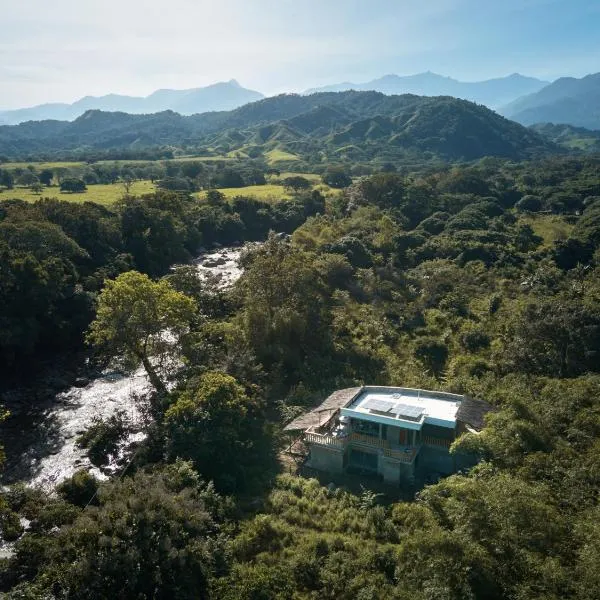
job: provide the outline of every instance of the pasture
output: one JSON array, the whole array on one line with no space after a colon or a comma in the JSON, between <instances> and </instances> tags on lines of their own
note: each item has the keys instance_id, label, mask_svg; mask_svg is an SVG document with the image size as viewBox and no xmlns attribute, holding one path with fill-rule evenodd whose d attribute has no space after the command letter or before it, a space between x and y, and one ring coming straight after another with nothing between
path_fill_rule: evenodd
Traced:
<instances>
[{"instance_id":1,"label":"pasture","mask_svg":"<svg viewBox=\"0 0 600 600\"><path fill-rule=\"evenodd\" d=\"M103 184L87 185L87 192L77 193L62 193L58 187L52 187L44 188L41 193L37 193L28 188L22 187L16 187L11 190L0 191L0 200L9 199L19 199L30 202L33 202L41 198L55 198L75 203L92 202L104 205L110 205L125 195L125 186L121 183ZM131 185L130 192L131 195L140 195L153 192L155 188L154 184L149 181L136 181Z\"/></svg>"}]
</instances>

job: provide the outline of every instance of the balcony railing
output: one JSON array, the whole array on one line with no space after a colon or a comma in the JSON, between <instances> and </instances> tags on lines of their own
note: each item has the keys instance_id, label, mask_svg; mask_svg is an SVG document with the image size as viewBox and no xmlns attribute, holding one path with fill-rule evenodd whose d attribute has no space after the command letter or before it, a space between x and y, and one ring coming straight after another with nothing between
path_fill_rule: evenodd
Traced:
<instances>
[{"instance_id":1,"label":"balcony railing","mask_svg":"<svg viewBox=\"0 0 600 600\"><path fill-rule=\"evenodd\" d=\"M346 439L353 442L366 445L371 447L384 448L390 448L390 445L388 441L377 438L376 437L363 434L356 432L352 432Z\"/></svg>"},{"instance_id":2,"label":"balcony railing","mask_svg":"<svg viewBox=\"0 0 600 600\"><path fill-rule=\"evenodd\" d=\"M307 443L320 445L341 450L344 450L350 442L354 446L365 446L382 450L384 456L408 464L412 463L418 451L418 447L407 447L407 450L400 450L391 446L389 441L354 432L343 438L336 438L329 434L322 434L314 432L306 432L304 438Z\"/></svg>"},{"instance_id":3,"label":"balcony railing","mask_svg":"<svg viewBox=\"0 0 600 600\"><path fill-rule=\"evenodd\" d=\"M306 442L310 443L315 444L342 449L346 447L346 439L342 438L334 438L333 436L326 434L321 434L313 432L306 432L304 438Z\"/></svg>"}]
</instances>

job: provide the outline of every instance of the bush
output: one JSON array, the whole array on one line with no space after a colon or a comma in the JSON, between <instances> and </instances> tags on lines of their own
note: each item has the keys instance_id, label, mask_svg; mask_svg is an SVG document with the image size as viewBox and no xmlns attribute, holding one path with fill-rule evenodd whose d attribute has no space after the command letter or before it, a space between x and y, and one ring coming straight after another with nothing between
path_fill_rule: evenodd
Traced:
<instances>
[{"instance_id":1,"label":"bush","mask_svg":"<svg viewBox=\"0 0 600 600\"><path fill-rule=\"evenodd\" d=\"M87 449L90 460L95 466L102 466L108 464L111 458L116 456L120 444L124 439L128 432L128 427L125 412L120 410L106 421L98 418L94 419L92 425L81 435L77 438L76 443L79 447Z\"/></svg>"},{"instance_id":2,"label":"bush","mask_svg":"<svg viewBox=\"0 0 600 600\"><path fill-rule=\"evenodd\" d=\"M86 183L82 179L70 178L62 181L60 185L60 192L77 193L86 192L87 188Z\"/></svg>"},{"instance_id":3,"label":"bush","mask_svg":"<svg viewBox=\"0 0 600 600\"><path fill-rule=\"evenodd\" d=\"M468 328L460 334L459 339L460 342L463 347L470 352L476 352L477 350L489 347L490 343L490 339L489 335L480 329L476 328Z\"/></svg>"},{"instance_id":4,"label":"bush","mask_svg":"<svg viewBox=\"0 0 600 600\"><path fill-rule=\"evenodd\" d=\"M339 189L347 187L352 184L352 180L350 176L342 169L334 168L329 168L322 176L322 181L327 185L333 188Z\"/></svg>"},{"instance_id":5,"label":"bush","mask_svg":"<svg viewBox=\"0 0 600 600\"><path fill-rule=\"evenodd\" d=\"M525 195L516 203L515 207L518 211L523 212L537 212L541 210L543 206L541 199L537 196L533 195Z\"/></svg>"},{"instance_id":6,"label":"bush","mask_svg":"<svg viewBox=\"0 0 600 600\"><path fill-rule=\"evenodd\" d=\"M93 499L98 489L98 482L94 476L84 470L79 470L71 478L67 479L58 486L57 490L60 496L66 501L72 504L83 508Z\"/></svg>"},{"instance_id":7,"label":"bush","mask_svg":"<svg viewBox=\"0 0 600 600\"><path fill-rule=\"evenodd\" d=\"M432 337L425 337L418 340L415 345L414 356L418 359L437 376L443 371L448 357L448 346L442 341Z\"/></svg>"}]
</instances>

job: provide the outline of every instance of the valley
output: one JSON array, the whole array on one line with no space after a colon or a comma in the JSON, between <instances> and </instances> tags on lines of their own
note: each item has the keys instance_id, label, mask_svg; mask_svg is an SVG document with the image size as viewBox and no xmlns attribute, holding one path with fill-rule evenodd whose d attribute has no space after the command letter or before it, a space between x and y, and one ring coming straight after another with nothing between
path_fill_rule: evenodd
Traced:
<instances>
[{"instance_id":1,"label":"valley","mask_svg":"<svg viewBox=\"0 0 600 600\"><path fill-rule=\"evenodd\" d=\"M277 96L225 111L186 116L171 111L145 115L91 110L71 121L38 121L0 128L0 386L3 487L0 491L0 593L7 598L159 598L232 600L338 598L351 600L568 598L591 600L597 587L598 441L600 434L600 163L593 131L564 125L525 127L471 101L352 91Z\"/></svg>"}]
</instances>

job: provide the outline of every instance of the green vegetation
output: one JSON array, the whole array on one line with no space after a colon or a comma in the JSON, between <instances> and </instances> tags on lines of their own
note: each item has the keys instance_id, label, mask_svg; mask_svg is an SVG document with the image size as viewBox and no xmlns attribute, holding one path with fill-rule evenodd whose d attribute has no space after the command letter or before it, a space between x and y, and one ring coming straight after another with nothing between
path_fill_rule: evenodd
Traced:
<instances>
[{"instance_id":1,"label":"green vegetation","mask_svg":"<svg viewBox=\"0 0 600 600\"><path fill-rule=\"evenodd\" d=\"M573 229L573 224L556 215L527 214L520 216L520 222L531 227L536 236L542 237L543 242L546 247L552 247L556 242L568 239Z\"/></svg>"},{"instance_id":2,"label":"green vegetation","mask_svg":"<svg viewBox=\"0 0 600 600\"><path fill-rule=\"evenodd\" d=\"M448 97L388 96L375 92L350 92L313 94L308 96L284 95L266 99L228 112L210 113L185 117L172 112L143 115L89 111L71 123L52 121L0 127L0 154L14 160L26 158L50 161L60 157L66 160L130 160L175 158L175 154L226 157L232 160L262 157L268 164L313 171L315 166L327 167L328 163L341 162L347 165L395 163L401 165L439 164L442 160L467 161L492 156L520 159L561 153L561 149L546 138L481 106Z\"/></svg>"},{"instance_id":3,"label":"green vegetation","mask_svg":"<svg viewBox=\"0 0 600 600\"><path fill-rule=\"evenodd\" d=\"M240 196L251 196L260 200L265 201L288 199L291 197L281 185L275 184L264 184L266 185L251 186L247 186L239 188L219 188L219 192L223 194L226 198L231 199ZM197 192L195 195L200 198L206 197L206 192Z\"/></svg>"},{"instance_id":4,"label":"green vegetation","mask_svg":"<svg viewBox=\"0 0 600 600\"><path fill-rule=\"evenodd\" d=\"M532 124L531 129L532 129L556 143L570 150L577 150L585 152L592 153L600 151L600 131L587 129L564 124L558 125L551 123Z\"/></svg>"},{"instance_id":5,"label":"green vegetation","mask_svg":"<svg viewBox=\"0 0 600 600\"><path fill-rule=\"evenodd\" d=\"M19 370L29 371L35 364L56 353L80 350L84 332L93 316L96 299L105 282L134 269L154 277L165 274L173 264L188 262L198 247L264 238L271 229L291 232L309 216L324 210L324 198L316 192L304 197L296 195L292 199L266 202L240 195L228 202L221 193L213 191L207 203L184 194L160 191L139 197L127 196L108 207L92 203L72 203L64 200L46 199L29 203L19 200L0 200L0 274L3 284L0 288L1 323L0 350L0 372L5 380L19 375Z\"/></svg>"},{"instance_id":6,"label":"green vegetation","mask_svg":"<svg viewBox=\"0 0 600 600\"><path fill-rule=\"evenodd\" d=\"M10 191L10 195L5 191L0 193L0 200L8 197L13 198L17 198L29 202L34 202L43 198L53 198L76 203L91 202L102 205L108 206L113 204L125 195L126 191L122 183L106 184L100 184L88 185L86 192L76 193L62 193L56 188L43 188L41 192L35 192L30 189L22 188L16 188ZM129 193L133 195L141 195L153 192L155 188L154 184L149 181L134 181L130 188Z\"/></svg>"},{"instance_id":7,"label":"green vegetation","mask_svg":"<svg viewBox=\"0 0 600 600\"><path fill-rule=\"evenodd\" d=\"M278 148L274 148L276 149L271 150L265 154L269 164L273 165L282 162L297 161L301 158L292 153L283 150Z\"/></svg>"},{"instance_id":8,"label":"green vegetation","mask_svg":"<svg viewBox=\"0 0 600 600\"><path fill-rule=\"evenodd\" d=\"M0 368L4 379L48 355L81 346L84 334L112 360L126 360L129 368L148 363L155 389L145 398L146 438L135 449L125 449L128 469L105 483L79 472L53 495L16 485L3 490L0 517L3 538L15 540L15 554L0 561L0 590L6 598L138 598L431 600L593 599L598 593L600 454L600 159L591 157L518 162L484 159L475 164L405 172L391 163L326 197L313 188L274 202L211 190L201 202L188 192L160 190L144 197L126 197L109 208L90 203L1 201L0 206ZM332 390L364 383L441 389L484 399L496 406L481 434L464 433L452 448L479 456L478 466L421 489L410 502L372 492L368 478L360 495L285 473L276 455L288 444L281 429L291 418L315 405ZM267 241L242 255L243 276L232 288L223 290L196 278L192 267L169 268L187 261L199 245L226 244L243 239ZM113 421L97 422L79 438L98 465L112 454L128 425L117 414ZM209 175L242 183L264 175L254 160L209 171ZM195 184L208 171L191 161L187 171L164 172L158 180L174 186ZM169 387L158 366L175 357ZM322 171L350 177L338 164Z\"/></svg>"}]
</instances>

